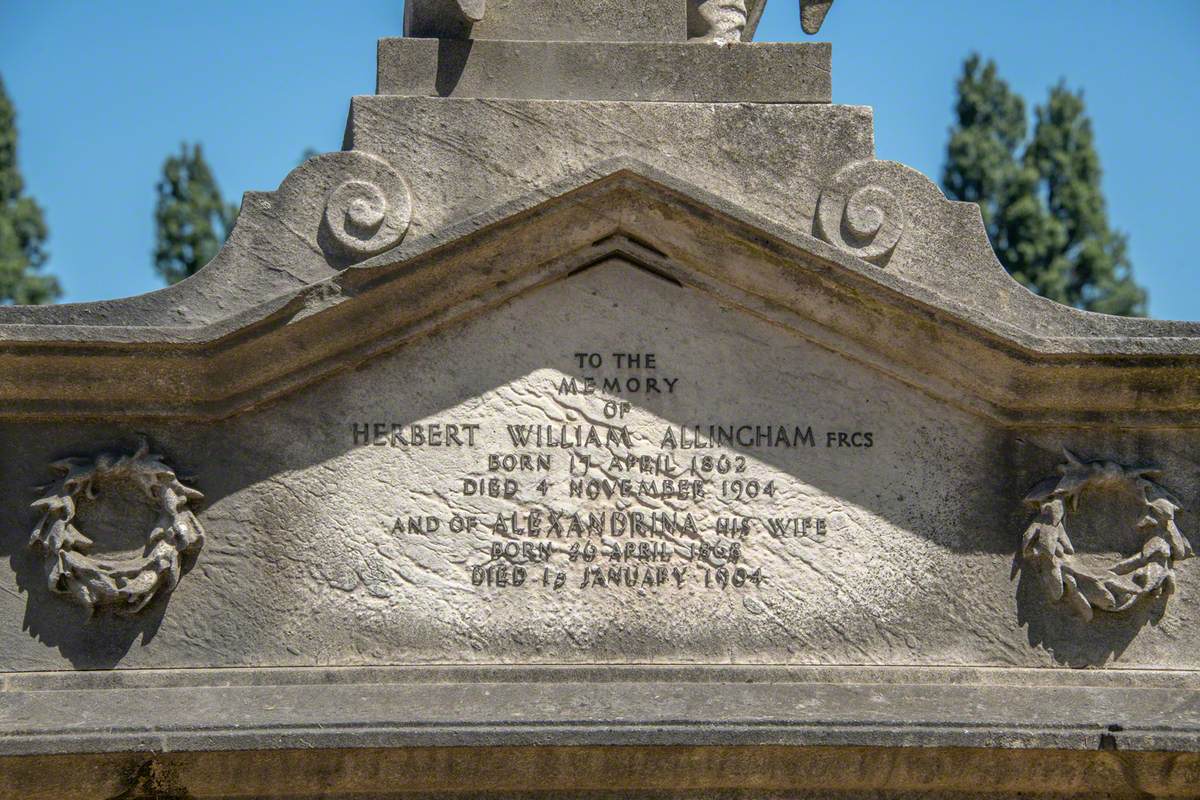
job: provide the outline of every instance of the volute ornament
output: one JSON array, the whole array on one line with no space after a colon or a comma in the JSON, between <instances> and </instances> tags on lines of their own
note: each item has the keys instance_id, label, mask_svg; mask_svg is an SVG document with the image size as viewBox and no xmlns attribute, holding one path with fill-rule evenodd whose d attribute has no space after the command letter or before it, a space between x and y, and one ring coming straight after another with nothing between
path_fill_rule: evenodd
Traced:
<instances>
[{"instance_id":1,"label":"volute ornament","mask_svg":"<svg viewBox=\"0 0 1200 800\"><path fill-rule=\"evenodd\" d=\"M1176 588L1175 562L1193 557L1193 547L1178 529L1175 518L1181 507L1178 501L1153 479L1162 475L1156 468L1135 468L1104 460L1084 461L1064 448L1065 462L1058 467L1059 476L1045 479L1031 490L1024 501L1038 512L1024 533L1020 550L1024 562L1037 570L1044 588L1051 601L1064 602L1073 613L1087 622L1093 619L1095 609L1116 613L1127 611L1143 600L1171 594ZM1143 512L1136 526L1146 536L1141 551L1106 567L1088 566L1076 554L1064 523L1068 503L1074 511L1085 491L1130 491L1142 504Z\"/></svg>"},{"instance_id":2,"label":"volute ornament","mask_svg":"<svg viewBox=\"0 0 1200 800\"><path fill-rule=\"evenodd\" d=\"M160 455L150 453L148 444L143 442L135 453L118 456L103 454L93 458L67 458L50 465L61 477L42 489L44 495L32 505L42 515L29 541L30 548L44 555L49 589L87 608L90 615L104 605L122 614L137 614L160 592L172 592L181 577L184 557L198 553L204 542L204 532L189 505L204 497L198 490L184 485ZM74 523L80 505L99 499L98 483L112 480L129 481L144 500L158 511L157 519L146 538L143 555L127 558L106 558L90 554L94 544Z\"/></svg>"},{"instance_id":3,"label":"volute ornament","mask_svg":"<svg viewBox=\"0 0 1200 800\"><path fill-rule=\"evenodd\" d=\"M346 255L357 258L365 258L388 250L400 242L410 226L412 215L412 200L407 184L398 176L385 176L391 178L384 185L370 180L350 179L339 184L327 198L323 221L337 248Z\"/></svg>"},{"instance_id":4,"label":"volute ornament","mask_svg":"<svg viewBox=\"0 0 1200 800\"><path fill-rule=\"evenodd\" d=\"M900 195L890 185L903 178L903 169L889 162L866 161L852 164L842 169L828 186L821 190L817 204L814 233L822 239L848 254L885 267L904 236L908 223L908 215Z\"/></svg>"}]
</instances>

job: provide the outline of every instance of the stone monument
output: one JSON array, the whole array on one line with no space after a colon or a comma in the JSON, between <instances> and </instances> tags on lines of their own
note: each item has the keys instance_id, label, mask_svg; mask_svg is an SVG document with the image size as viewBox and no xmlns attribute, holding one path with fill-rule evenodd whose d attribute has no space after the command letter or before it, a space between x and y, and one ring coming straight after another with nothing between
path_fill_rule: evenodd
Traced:
<instances>
[{"instance_id":1,"label":"stone monument","mask_svg":"<svg viewBox=\"0 0 1200 800\"><path fill-rule=\"evenodd\" d=\"M748 42L762 3L631 0L409 0L406 37L379 42L377 95L352 99L344 150L308 159L271 192L247 194L229 243L197 276L151 295L95 303L0 310L0 798L376 798L405 796L904 797L1196 797L1200 790L1200 570L1193 556L1200 502L1200 323L1113 318L1065 308L1021 289L995 259L975 205L949 202L925 175L874 157L871 108L831 104L829 44ZM698 25L731 12L738 35ZM807 26L816 27L829 3L806 3Z\"/></svg>"}]
</instances>

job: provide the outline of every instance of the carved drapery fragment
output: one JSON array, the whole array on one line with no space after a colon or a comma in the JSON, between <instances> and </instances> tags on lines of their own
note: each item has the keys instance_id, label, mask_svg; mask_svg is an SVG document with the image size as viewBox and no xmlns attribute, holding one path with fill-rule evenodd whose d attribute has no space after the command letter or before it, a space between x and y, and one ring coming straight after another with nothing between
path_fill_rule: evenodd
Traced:
<instances>
[{"instance_id":1,"label":"carved drapery fragment","mask_svg":"<svg viewBox=\"0 0 1200 800\"><path fill-rule=\"evenodd\" d=\"M691 0L689 7L689 33L691 37L698 40L724 44L741 41L748 21L747 5L745 0Z\"/></svg>"},{"instance_id":2,"label":"carved drapery fragment","mask_svg":"<svg viewBox=\"0 0 1200 800\"><path fill-rule=\"evenodd\" d=\"M696 40L714 42L722 44L741 41L748 26L752 34L767 0L688 0L688 23L689 37ZM800 8L802 27L807 34L817 34L834 0L800 0ZM446 6L454 9L463 19L472 24L483 20L487 12L486 0L443 0Z\"/></svg>"},{"instance_id":3,"label":"carved drapery fragment","mask_svg":"<svg viewBox=\"0 0 1200 800\"><path fill-rule=\"evenodd\" d=\"M1181 505L1161 486L1150 478L1161 475L1158 469L1125 467L1112 461L1084 461L1065 449L1066 461L1058 467L1059 477L1051 477L1039 483L1024 499L1027 504L1037 509L1037 514L1024 533L1021 548L1023 561L1038 570L1042 584L1051 600L1064 602L1073 613L1087 621L1093 618L1095 609L1111 612L1127 611L1143 599L1171 594L1176 589L1174 562L1194 556L1192 545L1182 535L1174 519ZM1076 509L1081 496L1086 490L1107 491L1130 490L1145 507L1137 527L1146 537L1140 552L1107 567L1086 566L1077 556L1064 523L1068 503Z\"/></svg>"},{"instance_id":4,"label":"carved drapery fragment","mask_svg":"<svg viewBox=\"0 0 1200 800\"><path fill-rule=\"evenodd\" d=\"M745 40L747 28L752 35L766 4L766 0L689 0L689 37L696 40L716 42L722 44ZM800 0L802 29L809 34L816 34L820 29L832 5L834 0ZM460 4L468 0L459 0Z\"/></svg>"},{"instance_id":5,"label":"carved drapery fragment","mask_svg":"<svg viewBox=\"0 0 1200 800\"><path fill-rule=\"evenodd\" d=\"M803 30L809 34L816 34L820 29L832 5L835 0L801 0L801 21Z\"/></svg>"},{"instance_id":6,"label":"carved drapery fragment","mask_svg":"<svg viewBox=\"0 0 1200 800\"><path fill-rule=\"evenodd\" d=\"M120 614L137 614L161 591L173 591L181 576L184 556L198 553L204 542L203 530L188 504L203 498L202 493L181 483L173 470L143 442L134 454L119 456L103 454L95 458L69 458L50 465L62 476L42 490L46 493L32 505L42 513L28 545L45 556L49 589L87 608L90 616L98 607L111 606ZM76 527L75 520L79 505L99 498L98 483L111 480L129 481L159 514L146 539L142 555L129 558L106 558L90 555L94 542Z\"/></svg>"},{"instance_id":7,"label":"carved drapery fragment","mask_svg":"<svg viewBox=\"0 0 1200 800\"><path fill-rule=\"evenodd\" d=\"M839 175L833 185L821 191L816 214L816 232L818 236L844 252L880 265L886 264L904 234L907 223L907 215L900 199L894 191L878 183L871 182L874 176L869 175L857 176L856 164ZM871 168L878 168L887 162L866 162Z\"/></svg>"}]
</instances>

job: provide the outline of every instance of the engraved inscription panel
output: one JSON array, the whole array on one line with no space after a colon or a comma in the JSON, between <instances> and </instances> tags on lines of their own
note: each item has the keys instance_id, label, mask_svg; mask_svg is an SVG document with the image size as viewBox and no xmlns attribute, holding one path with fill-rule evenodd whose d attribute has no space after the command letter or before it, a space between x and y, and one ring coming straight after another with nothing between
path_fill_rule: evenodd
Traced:
<instances>
[{"instance_id":1,"label":"engraved inscription panel","mask_svg":"<svg viewBox=\"0 0 1200 800\"><path fill-rule=\"evenodd\" d=\"M235 501L213 502L210 517L232 504L291 528L279 583L305 587L292 618L279 621L294 643L322 615L354 620L333 624L337 641L350 637L396 660L671 662L935 659L952 642L948 621L943 643L924 645L915 609L946 601L948 589L926 577L971 564L979 531L963 531L960 483L928 481L915 462L928 459L940 472L983 473L975 461L989 433L980 423L866 367L813 345L792 332L624 263L611 262L528 294L465 324L396 351L336 385L322 386L294 409L305 421L295 442L280 439L254 459L321 447L331 455L317 466L285 473ZM997 603L1012 603L1006 565L997 571ZM331 646L319 658L344 659ZM981 481L984 496L1000 496Z\"/></svg>"},{"instance_id":2,"label":"engraved inscription panel","mask_svg":"<svg viewBox=\"0 0 1200 800\"><path fill-rule=\"evenodd\" d=\"M397 516L391 531L398 537L464 533L465 542L488 536L487 545L469 565L472 586L518 590L539 586L563 592L569 583L591 590L701 589L718 591L761 588L767 577L745 549L752 539L796 540L808 544L823 543L829 534L831 509L797 504L793 482L752 454L761 450L806 451L874 448L875 431L817 430L805 420L675 423L638 409L633 401L646 396L671 396L686 389L654 352L569 353L569 370L538 370L508 402L525 412L507 420L489 415L452 421L351 423L353 446L391 448L409 452L445 448L470 451L477 460L458 478L450 476L442 496L450 500L446 513L408 512Z\"/></svg>"},{"instance_id":3,"label":"engraved inscription panel","mask_svg":"<svg viewBox=\"0 0 1200 800\"><path fill-rule=\"evenodd\" d=\"M27 625L0 634L12 668L417 664L709 664L1076 665L1183 666L1200 641L1194 558L1177 562L1179 593L1086 623L1048 601L1036 570L1021 562L1017 532L1030 521L1021 498L1060 462L1064 444L1087 456L1161 465L1183 509L1196 508L1200 474L1194 435L1178 431L1010 430L903 383L864 349L827 350L799 333L810 323L744 297L735 304L615 259L522 294L248 413L209 426L148 424L124 433L100 426L14 430L0 461L2 475L96 447L127 448L144 432L203 493L204 554L176 589L138 615L89 624L47 592L42 561L19 540L7 562L27 599ZM1077 548L1105 545L1080 531ZM27 498L7 512L26 520Z\"/></svg>"}]
</instances>

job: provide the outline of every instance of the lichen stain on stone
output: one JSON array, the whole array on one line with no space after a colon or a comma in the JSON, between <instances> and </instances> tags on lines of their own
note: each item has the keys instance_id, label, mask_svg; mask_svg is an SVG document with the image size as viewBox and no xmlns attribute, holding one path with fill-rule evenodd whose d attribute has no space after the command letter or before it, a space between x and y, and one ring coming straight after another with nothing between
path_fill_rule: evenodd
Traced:
<instances>
[{"instance_id":1,"label":"lichen stain on stone","mask_svg":"<svg viewBox=\"0 0 1200 800\"><path fill-rule=\"evenodd\" d=\"M124 791L109 800L193 800L193 795L180 783L175 770L154 758L150 758L131 770L123 782L129 787Z\"/></svg>"}]
</instances>

